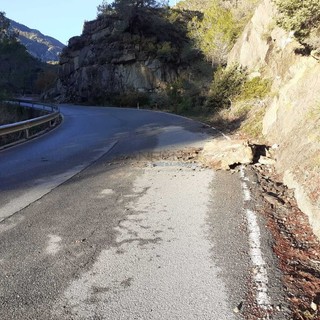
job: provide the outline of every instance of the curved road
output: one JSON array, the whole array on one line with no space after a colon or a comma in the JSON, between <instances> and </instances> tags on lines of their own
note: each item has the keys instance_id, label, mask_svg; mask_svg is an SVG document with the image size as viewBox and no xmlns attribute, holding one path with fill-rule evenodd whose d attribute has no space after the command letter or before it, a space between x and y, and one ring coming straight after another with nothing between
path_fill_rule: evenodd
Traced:
<instances>
[{"instance_id":1,"label":"curved road","mask_svg":"<svg viewBox=\"0 0 320 320\"><path fill-rule=\"evenodd\" d=\"M217 133L193 121L173 115L142 110L72 106L64 104L61 108L64 118L62 125L50 133L26 143L0 152L0 319L78 320L91 319L133 320L138 319L170 320L177 319L187 320L288 319L284 306L279 275L269 244L271 239L264 228L258 228L265 222L255 216L250 191L254 184L244 173L236 174L217 172L192 164L152 156L152 152L171 149L176 150L189 146L200 146ZM117 156L132 154L139 155L130 160Z\"/></svg>"},{"instance_id":2,"label":"curved road","mask_svg":"<svg viewBox=\"0 0 320 320\"><path fill-rule=\"evenodd\" d=\"M142 110L61 105L61 111L65 119L61 126L55 130L37 139L4 151L0 152L0 204L0 221L23 208L71 177L105 154L116 146L113 155L171 147L177 147L203 141L208 137L199 130L201 125L184 118L164 113Z\"/></svg>"}]
</instances>

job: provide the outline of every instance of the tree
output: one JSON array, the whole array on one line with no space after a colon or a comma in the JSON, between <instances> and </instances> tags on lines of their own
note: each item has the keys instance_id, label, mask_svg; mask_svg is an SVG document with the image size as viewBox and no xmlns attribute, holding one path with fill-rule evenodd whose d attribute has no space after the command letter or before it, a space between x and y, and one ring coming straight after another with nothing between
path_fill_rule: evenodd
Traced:
<instances>
[{"instance_id":1,"label":"tree","mask_svg":"<svg viewBox=\"0 0 320 320\"><path fill-rule=\"evenodd\" d=\"M200 48L209 61L213 64L226 64L227 55L233 44L237 36L239 29L230 10L220 6L216 0L212 5L203 12L203 18L196 17L195 16L189 24L189 31L190 35L195 41L197 47Z\"/></svg>"},{"instance_id":2,"label":"tree","mask_svg":"<svg viewBox=\"0 0 320 320\"><path fill-rule=\"evenodd\" d=\"M137 10L139 8L155 8L160 6L162 4L156 0L116 0L110 4L108 3L104 0L102 4L97 7L98 13L98 17L99 15L112 14L119 14L123 15L128 12L131 11Z\"/></svg>"},{"instance_id":3,"label":"tree","mask_svg":"<svg viewBox=\"0 0 320 320\"><path fill-rule=\"evenodd\" d=\"M57 79L57 73L53 68L52 70L48 69L41 72L40 71L34 85L37 92L42 94L43 93L47 91L53 87Z\"/></svg>"},{"instance_id":4,"label":"tree","mask_svg":"<svg viewBox=\"0 0 320 320\"><path fill-rule=\"evenodd\" d=\"M37 77L38 72L45 68L45 64L43 64L28 53L26 47L19 42L14 32L10 28L10 20L7 19L4 12L0 12L0 90L0 96L6 95L3 93L32 92L34 82Z\"/></svg>"},{"instance_id":5,"label":"tree","mask_svg":"<svg viewBox=\"0 0 320 320\"><path fill-rule=\"evenodd\" d=\"M4 12L0 12L0 43L10 43L17 42L17 34L11 30L10 29L10 21L7 17L6 19L6 15Z\"/></svg>"},{"instance_id":6,"label":"tree","mask_svg":"<svg viewBox=\"0 0 320 320\"><path fill-rule=\"evenodd\" d=\"M241 92L241 87L245 82L247 75L246 71L242 69L237 65L233 65L224 69L220 67L218 69L214 74L214 78L211 86L208 98L206 102L206 106L211 109L221 109L230 107L233 99Z\"/></svg>"},{"instance_id":7,"label":"tree","mask_svg":"<svg viewBox=\"0 0 320 320\"><path fill-rule=\"evenodd\" d=\"M319 29L320 25L320 4L319 0L275 0L278 9L279 15L277 19L278 25L285 29L289 31L293 31L298 40L302 42L309 37L310 33L315 29Z\"/></svg>"},{"instance_id":8,"label":"tree","mask_svg":"<svg viewBox=\"0 0 320 320\"><path fill-rule=\"evenodd\" d=\"M9 28L10 24L9 19L7 19L4 12L0 12L0 41L2 41L8 36Z\"/></svg>"},{"instance_id":9,"label":"tree","mask_svg":"<svg viewBox=\"0 0 320 320\"><path fill-rule=\"evenodd\" d=\"M177 3L176 7L180 9L187 10L203 12L208 8L209 8L212 3L212 0L182 0Z\"/></svg>"},{"instance_id":10,"label":"tree","mask_svg":"<svg viewBox=\"0 0 320 320\"><path fill-rule=\"evenodd\" d=\"M153 18L157 20L157 15L154 14L154 9L161 7L161 3L156 0L115 0L110 5L105 1L97 7L98 11L98 17L107 16L109 15L118 17L119 19L123 21L123 29L132 33L134 29L139 29L141 32L143 24Z\"/></svg>"}]
</instances>

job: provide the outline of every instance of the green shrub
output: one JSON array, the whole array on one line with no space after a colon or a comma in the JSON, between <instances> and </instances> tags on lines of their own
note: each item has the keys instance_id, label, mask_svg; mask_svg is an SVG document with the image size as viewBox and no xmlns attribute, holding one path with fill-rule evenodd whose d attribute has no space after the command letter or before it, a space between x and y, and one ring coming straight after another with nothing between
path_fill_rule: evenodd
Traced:
<instances>
[{"instance_id":1,"label":"green shrub","mask_svg":"<svg viewBox=\"0 0 320 320\"><path fill-rule=\"evenodd\" d=\"M240 94L241 88L245 81L247 76L246 72L236 65L226 68L220 68L215 72L214 77L206 104L207 109L215 110L230 107L233 98Z\"/></svg>"},{"instance_id":2,"label":"green shrub","mask_svg":"<svg viewBox=\"0 0 320 320\"><path fill-rule=\"evenodd\" d=\"M208 61L209 61L213 64L225 64L227 55L239 33L239 28L230 10L220 5L218 1L213 1L211 6L205 9L202 17L195 16L189 24L189 36L194 40L196 45L204 54Z\"/></svg>"},{"instance_id":3,"label":"green shrub","mask_svg":"<svg viewBox=\"0 0 320 320\"><path fill-rule=\"evenodd\" d=\"M157 58L161 59L160 60L169 62L170 61L174 61L177 54L177 48L173 47L171 43L166 41L160 44L159 45L157 52Z\"/></svg>"},{"instance_id":4,"label":"green shrub","mask_svg":"<svg viewBox=\"0 0 320 320\"><path fill-rule=\"evenodd\" d=\"M169 105L169 109L175 113L182 114L191 114L195 112L204 102L204 95L202 91L203 89L200 84L187 78L185 74L177 80L167 85L166 94L168 98Z\"/></svg>"},{"instance_id":5,"label":"green shrub","mask_svg":"<svg viewBox=\"0 0 320 320\"><path fill-rule=\"evenodd\" d=\"M241 88L241 90L239 94L236 98L238 101L243 100L261 99L265 97L270 91L271 83L270 81L266 79L262 79L261 77L255 77L251 79L244 82Z\"/></svg>"},{"instance_id":6,"label":"green shrub","mask_svg":"<svg viewBox=\"0 0 320 320\"><path fill-rule=\"evenodd\" d=\"M294 31L294 34L300 42L304 42L309 36L312 31L320 26L320 4L319 0L275 0L276 5L278 9L279 13L277 20L278 25L286 30L290 31Z\"/></svg>"}]
</instances>

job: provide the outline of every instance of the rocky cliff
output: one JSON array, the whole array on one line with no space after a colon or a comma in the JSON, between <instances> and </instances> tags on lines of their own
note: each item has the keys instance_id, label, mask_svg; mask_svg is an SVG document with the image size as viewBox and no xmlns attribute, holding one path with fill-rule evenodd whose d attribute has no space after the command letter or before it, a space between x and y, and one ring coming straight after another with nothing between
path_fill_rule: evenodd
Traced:
<instances>
[{"instance_id":1,"label":"rocky cliff","mask_svg":"<svg viewBox=\"0 0 320 320\"><path fill-rule=\"evenodd\" d=\"M286 32L275 25L274 19L276 12L271 0L262 0L253 17L234 47L229 57L229 64L238 63L248 68L252 74L260 74L272 81L272 96L267 106L265 115L263 119L263 133L270 144L278 144L276 167L278 173L282 175L284 183L289 187L295 189L295 195L300 209L308 215L311 224L316 235L320 238L320 106L320 69L319 58L315 56L303 56L298 53L302 49L290 33Z\"/></svg>"},{"instance_id":2,"label":"rocky cliff","mask_svg":"<svg viewBox=\"0 0 320 320\"><path fill-rule=\"evenodd\" d=\"M40 31L26 27L26 26L16 22L10 19L10 27L18 36L19 41L25 46L30 54L43 62L52 63L56 63L59 61L59 57L62 50L65 46L59 41L51 37L43 35Z\"/></svg>"},{"instance_id":3,"label":"rocky cliff","mask_svg":"<svg viewBox=\"0 0 320 320\"><path fill-rule=\"evenodd\" d=\"M149 17L149 22L140 19L141 27L134 30L128 27L127 22L116 16L101 16L96 20L85 23L82 35L70 39L68 47L63 50L60 61L60 71L57 91L60 100L76 102L94 102L105 101L108 96L130 91L143 92L154 92L164 87L167 83L175 80L183 66L181 55L186 38L182 29L176 29L166 22L155 19L153 25ZM153 17L160 18L155 13Z\"/></svg>"}]
</instances>

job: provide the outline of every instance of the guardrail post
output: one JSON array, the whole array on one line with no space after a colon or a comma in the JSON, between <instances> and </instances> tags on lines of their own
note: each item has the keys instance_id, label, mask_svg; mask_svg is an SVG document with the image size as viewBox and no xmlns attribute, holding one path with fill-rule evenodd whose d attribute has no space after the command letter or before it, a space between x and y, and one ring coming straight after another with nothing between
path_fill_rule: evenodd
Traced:
<instances>
[{"instance_id":1,"label":"guardrail post","mask_svg":"<svg viewBox=\"0 0 320 320\"><path fill-rule=\"evenodd\" d=\"M25 129L25 138L28 139L29 139L30 134L29 133L29 129Z\"/></svg>"}]
</instances>

